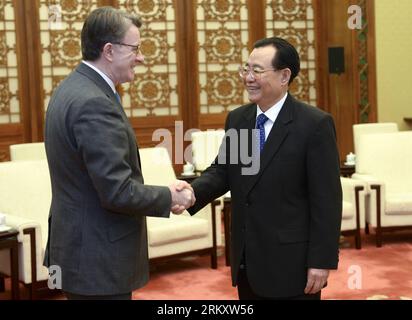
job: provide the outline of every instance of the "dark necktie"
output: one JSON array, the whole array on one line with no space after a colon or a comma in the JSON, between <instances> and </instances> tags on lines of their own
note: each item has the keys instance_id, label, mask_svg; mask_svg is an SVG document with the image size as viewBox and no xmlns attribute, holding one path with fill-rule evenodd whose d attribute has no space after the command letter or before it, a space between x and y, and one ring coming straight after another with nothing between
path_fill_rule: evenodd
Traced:
<instances>
[{"instance_id":1,"label":"dark necktie","mask_svg":"<svg viewBox=\"0 0 412 320\"><path fill-rule=\"evenodd\" d=\"M266 115L262 113L257 117L256 124L256 129L260 130L259 131L259 140L260 152L262 152L265 142L265 131L264 126L265 122L269 119Z\"/></svg>"},{"instance_id":2,"label":"dark necktie","mask_svg":"<svg viewBox=\"0 0 412 320\"><path fill-rule=\"evenodd\" d=\"M121 104L121 99L120 95L116 92L115 91L115 95L119 103Z\"/></svg>"}]
</instances>

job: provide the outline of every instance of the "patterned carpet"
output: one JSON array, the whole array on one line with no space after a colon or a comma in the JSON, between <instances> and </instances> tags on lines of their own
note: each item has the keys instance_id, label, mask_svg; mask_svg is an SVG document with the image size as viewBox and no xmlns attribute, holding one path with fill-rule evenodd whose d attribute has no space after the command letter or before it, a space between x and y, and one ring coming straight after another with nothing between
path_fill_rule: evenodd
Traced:
<instances>
[{"instance_id":1,"label":"patterned carpet","mask_svg":"<svg viewBox=\"0 0 412 320\"><path fill-rule=\"evenodd\" d=\"M352 300L379 299L402 300L412 300L412 231L389 234L385 236L383 248L376 248L374 235L362 235L362 250L355 250L352 238L346 238L341 247L339 269L331 272L328 287L323 290L321 299ZM151 280L146 287L134 292L134 299L225 299L229 300L237 299L237 290L230 285L230 269L224 265L224 258L222 254L219 258L219 267L216 271L210 268L210 259L206 257L193 258L171 262L159 266L151 272Z\"/></svg>"},{"instance_id":2,"label":"patterned carpet","mask_svg":"<svg viewBox=\"0 0 412 320\"><path fill-rule=\"evenodd\" d=\"M339 269L331 272L328 287L322 291L322 299L339 300L412 300L412 231L385 235L383 248L375 248L374 235L362 235L362 250L355 250L352 238L346 238L341 247ZM151 272L151 280L147 286L133 293L133 298L137 300L237 300L237 290L231 286L230 277L230 268L225 266L224 252L223 248L219 248L219 266L217 270L210 269L210 257L192 257L171 261L156 265ZM6 279L6 292L0 293L0 300L10 299L10 281ZM65 299L61 294L46 297L46 299ZM23 299L27 296L25 289L21 286L21 295Z\"/></svg>"},{"instance_id":3,"label":"patterned carpet","mask_svg":"<svg viewBox=\"0 0 412 320\"><path fill-rule=\"evenodd\" d=\"M339 270L332 272L330 276L330 286L324 290L324 299L334 299L379 300L383 299L398 300L407 300L412 299L412 231L391 233L384 236L383 246L380 248L375 247L375 239L374 235L362 235L362 250L357 250L352 247L341 249L340 256Z\"/></svg>"}]
</instances>

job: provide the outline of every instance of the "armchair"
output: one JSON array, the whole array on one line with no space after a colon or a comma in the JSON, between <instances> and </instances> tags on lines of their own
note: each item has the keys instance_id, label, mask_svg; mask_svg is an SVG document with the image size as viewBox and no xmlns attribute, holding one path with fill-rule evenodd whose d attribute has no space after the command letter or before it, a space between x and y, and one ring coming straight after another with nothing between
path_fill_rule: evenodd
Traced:
<instances>
[{"instance_id":1,"label":"armchair","mask_svg":"<svg viewBox=\"0 0 412 320\"><path fill-rule=\"evenodd\" d=\"M46 160L39 160L35 161L22 161L0 162L0 212L6 213L6 224L19 231L18 237L19 247L19 279L29 290L30 299L32 298L38 289L47 287L46 282L48 278L48 272L47 268L43 266L44 250L46 245L48 232L48 218L51 199L51 190L48 166ZM10 268L7 257L7 252L1 250L0 255L0 273L10 275Z\"/></svg>"},{"instance_id":2,"label":"armchair","mask_svg":"<svg viewBox=\"0 0 412 320\"><path fill-rule=\"evenodd\" d=\"M216 217L216 211L216 203L207 206L194 216L190 216L186 211L180 215L171 215L169 219L153 217L147 217L148 242L149 259L153 262L164 260L172 258L197 254L210 254L212 268L217 268L217 246L221 244L221 221L220 216ZM153 185L162 185L167 186L174 182L176 178L168 152L165 148L156 147L150 148L140 149L140 153L143 176L146 184Z\"/></svg>"},{"instance_id":3,"label":"armchair","mask_svg":"<svg viewBox=\"0 0 412 320\"><path fill-rule=\"evenodd\" d=\"M10 155L11 161L34 160L40 160L47 159L46 154L44 142L38 142L34 143L26 143L10 145Z\"/></svg>"},{"instance_id":4,"label":"armchair","mask_svg":"<svg viewBox=\"0 0 412 320\"><path fill-rule=\"evenodd\" d=\"M360 138L362 135L369 134L384 133L399 132L397 123L394 123L388 122L386 123L372 123L354 124L353 126L354 148L354 153L357 154L359 148Z\"/></svg>"},{"instance_id":5,"label":"armchair","mask_svg":"<svg viewBox=\"0 0 412 320\"><path fill-rule=\"evenodd\" d=\"M192 151L193 161L195 168L196 172L201 172L208 168L218 155L219 149L225 135L225 131L222 129L217 130L213 130L201 131L193 132L191 137L192 141ZM225 197L230 198L230 191L217 201L221 201L220 210L223 208L223 198Z\"/></svg>"},{"instance_id":6,"label":"armchair","mask_svg":"<svg viewBox=\"0 0 412 320\"><path fill-rule=\"evenodd\" d=\"M193 132L191 137L192 141L192 148L193 162L195 166L196 171L200 172L205 170L214 160L217 155L224 136L226 132L223 130L209 130L203 131Z\"/></svg>"},{"instance_id":7,"label":"armchair","mask_svg":"<svg viewBox=\"0 0 412 320\"><path fill-rule=\"evenodd\" d=\"M359 149L360 140L363 135L371 134L386 133L398 132L399 131L397 123L389 122L385 122L381 123L370 123L354 124L353 127L354 149L355 154L357 154ZM365 217L370 216L370 212L368 212L370 209L370 195L368 191L366 191L365 198ZM369 232L368 223L365 226L365 233L368 234ZM359 171L357 167L355 167L355 171Z\"/></svg>"},{"instance_id":8,"label":"armchair","mask_svg":"<svg viewBox=\"0 0 412 320\"><path fill-rule=\"evenodd\" d=\"M341 182L343 194L342 212L341 233L346 236L353 235L355 236L355 245L357 249L361 249L361 237L360 230L365 227L365 201L366 183L348 178L341 177Z\"/></svg>"},{"instance_id":9,"label":"armchair","mask_svg":"<svg viewBox=\"0 0 412 320\"><path fill-rule=\"evenodd\" d=\"M382 233L388 231L392 231L400 229L412 228L412 132L407 131L382 134L374 134L362 135L359 142L359 147L357 157L357 165L356 172L352 177L367 183L369 196L367 202L366 220L369 226L374 227L376 234L376 243L377 247L382 246Z\"/></svg>"}]
</instances>

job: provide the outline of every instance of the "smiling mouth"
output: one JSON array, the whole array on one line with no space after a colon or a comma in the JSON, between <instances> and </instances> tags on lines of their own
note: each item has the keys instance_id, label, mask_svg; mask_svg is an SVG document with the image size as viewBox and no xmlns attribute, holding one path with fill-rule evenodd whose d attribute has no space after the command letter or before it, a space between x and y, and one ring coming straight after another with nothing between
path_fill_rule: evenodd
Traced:
<instances>
[{"instance_id":1,"label":"smiling mouth","mask_svg":"<svg viewBox=\"0 0 412 320\"><path fill-rule=\"evenodd\" d=\"M247 87L247 91L252 92L258 91L260 88L254 87Z\"/></svg>"}]
</instances>

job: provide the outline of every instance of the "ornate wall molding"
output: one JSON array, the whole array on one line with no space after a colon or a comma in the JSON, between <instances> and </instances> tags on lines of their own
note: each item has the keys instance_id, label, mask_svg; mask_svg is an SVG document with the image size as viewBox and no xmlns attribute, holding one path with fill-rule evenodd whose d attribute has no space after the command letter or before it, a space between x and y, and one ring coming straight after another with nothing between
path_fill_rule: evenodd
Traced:
<instances>
[{"instance_id":1,"label":"ornate wall molding","mask_svg":"<svg viewBox=\"0 0 412 320\"><path fill-rule=\"evenodd\" d=\"M360 0L358 4L362 9L363 18L362 21L362 29L357 32L356 46L358 51L358 70L357 79L359 86L359 95L358 99L359 107L358 105L359 121L361 123L366 123L370 122L369 116L371 111L371 107L369 95L369 72L368 49L368 36L369 24L368 22L369 18L365 0Z\"/></svg>"},{"instance_id":2,"label":"ornate wall molding","mask_svg":"<svg viewBox=\"0 0 412 320\"><path fill-rule=\"evenodd\" d=\"M266 0L266 28L268 37L275 36L281 37L286 39L294 45L299 53L301 61L301 72L291 85L290 92L299 99L312 105L316 105L316 66L314 10L312 0Z\"/></svg>"},{"instance_id":3,"label":"ornate wall molding","mask_svg":"<svg viewBox=\"0 0 412 320\"><path fill-rule=\"evenodd\" d=\"M244 91L243 84L238 74L238 67L247 61L249 55L248 44L249 39L248 28L248 12L246 0L221 0L217 1L197 0L197 35L199 46L198 58L199 62L200 106L200 111L201 115L208 114L223 113L231 110L249 101Z\"/></svg>"},{"instance_id":4,"label":"ornate wall molding","mask_svg":"<svg viewBox=\"0 0 412 320\"><path fill-rule=\"evenodd\" d=\"M0 124L19 123L21 120L19 94L19 82L17 66L16 37L15 12L14 4L12 0L0 0Z\"/></svg>"},{"instance_id":5,"label":"ornate wall molding","mask_svg":"<svg viewBox=\"0 0 412 320\"><path fill-rule=\"evenodd\" d=\"M141 49L145 59L144 65L137 66L135 69L135 80L131 83L126 83L122 85L123 90L122 95L123 105L128 116L133 117L160 116L177 116L180 112L179 108L178 65L178 59L176 49L176 15L175 1L171 0L142 0L138 1L126 0L118 0L119 7L129 12L137 12L141 15L143 22L141 29Z\"/></svg>"},{"instance_id":6,"label":"ornate wall molding","mask_svg":"<svg viewBox=\"0 0 412 320\"><path fill-rule=\"evenodd\" d=\"M0 162L7 161L8 157L9 157L8 153L5 151L1 151L0 149Z\"/></svg>"},{"instance_id":7,"label":"ornate wall molding","mask_svg":"<svg viewBox=\"0 0 412 320\"><path fill-rule=\"evenodd\" d=\"M81 60L81 50L80 35L84 20L89 13L97 7L98 0L89 0L85 1L77 0L39 0L40 4L39 11L41 46L41 57L43 80L42 79L44 94L44 110L46 110L51 95L53 91L57 86L75 67Z\"/></svg>"},{"instance_id":8,"label":"ornate wall molding","mask_svg":"<svg viewBox=\"0 0 412 320\"><path fill-rule=\"evenodd\" d=\"M291 91L301 99L314 104L316 93L314 86L315 76L314 23L312 0L247 0L60 0L39 0L35 2L19 0L0 0L0 51L0 123L20 123L20 116L24 121L23 140L42 139L34 132L43 132L41 121L53 91L81 60L80 32L87 14L100 5L111 3L130 12L140 12L144 23L141 29L142 41L141 49L145 57L145 64L135 69L136 75L135 81L120 88L124 109L129 118L142 119L142 130L146 130L158 120L182 119L191 125L222 126L226 112L248 102L248 98L237 70L249 57L251 43L259 37L276 34L287 38L297 46L302 58L302 72ZM13 24L17 16L18 24L17 50L23 51L16 54L15 28ZM19 88L23 88L24 95L18 100ZM17 4L18 13L14 16L13 4ZM24 79L23 83L19 83L18 73ZM21 57L19 70L16 60ZM28 66L34 71L27 75Z\"/></svg>"}]
</instances>

